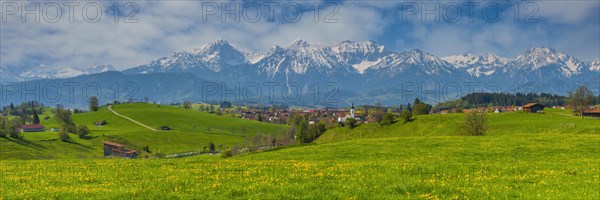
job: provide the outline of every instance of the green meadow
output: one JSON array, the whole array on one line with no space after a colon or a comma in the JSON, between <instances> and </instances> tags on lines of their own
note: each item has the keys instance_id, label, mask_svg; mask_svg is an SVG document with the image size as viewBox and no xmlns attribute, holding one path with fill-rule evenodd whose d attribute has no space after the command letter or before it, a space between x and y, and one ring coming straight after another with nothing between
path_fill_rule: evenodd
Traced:
<instances>
[{"instance_id":1,"label":"green meadow","mask_svg":"<svg viewBox=\"0 0 600 200\"><path fill-rule=\"evenodd\" d=\"M415 120L407 123L397 122L391 126L380 127L376 124L364 124L352 129L341 127L329 130L313 144L303 145L240 155L224 159L216 155L203 155L178 159L123 159L95 158L79 159L66 156L57 156L52 160L4 160L0 162L2 199L41 199L70 198L115 199L119 198L158 199L377 199L385 198L398 199L592 199L600 199L600 120L574 117L566 110L546 109L546 114L531 114L519 112L488 114L491 130L487 136L461 136L460 123L464 114L430 115L417 116ZM171 107L154 105L134 104L116 106L115 110L150 126L168 125L176 129L164 134L189 134L188 140L206 136L209 140L236 143L244 136L228 127L241 125L248 126L248 133L278 131L282 126L273 125L224 117ZM101 154L100 143L104 138L113 137L140 145L158 139L168 138L121 119L111 117L107 126L91 128L94 139L73 141L91 147L90 154ZM50 145L26 135L27 141L45 146L42 150L2 139L2 155L18 158L19 152L4 150L8 143L12 149L29 149L29 154L39 151L54 155L62 150L68 153L80 145L52 141ZM103 108L100 112L75 115L76 123L99 120L113 116ZM150 147L157 146L165 149L181 144L194 146L183 138L176 141L151 143ZM174 152L188 150L184 147L173 147ZM228 134L213 134L213 129ZM210 132L202 131L208 126L212 127ZM187 121L187 117L200 118Z\"/></svg>"},{"instance_id":2,"label":"green meadow","mask_svg":"<svg viewBox=\"0 0 600 200\"><path fill-rule=\"evenodd\" d=\"M0 154L3 160L10 159L40 159L69 158L90 158L103 156L102 142L109 140L126 144L133 149L142 150L147 144L151 150L157 150L166 154L200 151L211 142L224 149L237 145L242 145L256 135L278 135L287 130L286 126L263 123L224 116L219 116L192 110L187 110L171 106L148 104L123 104L113 106L114 111L154 128L165 125L175 129L170 131L153 131L114 114L104 107L97 112L90 112L72 115L76 125L83 124L88 126L91 132L89 139L81 139L71 133L72 142L63 142L59 140L56 132L23 133L25 140L16 140L9 138L0 138L1 147ZM57 121L52 117L47 120L43 120L46 114L50 114L52 110L47 110L44 115L40 115L41 123L48 129L52 127L59 127ZM108 124L101 127L94 126L92 122L106 120Z\"/></svg>"}]
</instances>

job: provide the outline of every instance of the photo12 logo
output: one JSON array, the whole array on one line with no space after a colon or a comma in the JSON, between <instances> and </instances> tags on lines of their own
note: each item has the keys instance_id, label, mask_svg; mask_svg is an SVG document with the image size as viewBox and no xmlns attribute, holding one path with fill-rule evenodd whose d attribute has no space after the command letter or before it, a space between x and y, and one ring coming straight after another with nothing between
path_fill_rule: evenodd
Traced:
<instances>
[{"instance_id":1,"label":"photo12 logo","mask_svg":"<svg viewBox=\"0 0 600 200\"><path fill-rule=\"evenodd\" d=\"M448 1L417 1L415 2L402 2L399 9L402 22L417 20L421 22L450 23L466 22L473 23L478 19L488 23L496 23L507 17L512 17L514 23L538 23L537 15L539 11L539 7L537 3L532 1L519 1L509 4L505 2L483 1L479 2L475 1L462 2Z\"/></svg>"},{"instance_id":2,"label":"photo12 logo","mask_svg":"<svg viewBox=\"0 0 600 200\"><path fill-rule=\"evenodd\" d=\"M116 23L137 23L140 21L136 16L140 10L138 4L134 2L116 2L108 4L104 2L84 1L85 2L67 1L45 1L41 2L19 1L1 1L0 17L3 23L15 22L28 23L39 23L43 22L50 23L57 23L65 21L71 23L79 21L84 21L90 23L96 23L102 20L110 20Z\"/></svg>"},{"instance_id":3,"label":"photo12 logo","mask_svg":"<svg viewBox=\"0 0 600 200\"><path fill-rule=\"evenodd\" d=\"M201 2L202 22L217 21L223 23L232 22L237 23L244 22L248 23L267 22L275 22L280 19L283 22L292 23L300 21L305 17L312 17L314 23L339 23L337 16L339 9L339 5L335 2L322 2L300 1L296 2L292 1L273 1L251 2L220 2Z\"/></svg>"}]
</instances>

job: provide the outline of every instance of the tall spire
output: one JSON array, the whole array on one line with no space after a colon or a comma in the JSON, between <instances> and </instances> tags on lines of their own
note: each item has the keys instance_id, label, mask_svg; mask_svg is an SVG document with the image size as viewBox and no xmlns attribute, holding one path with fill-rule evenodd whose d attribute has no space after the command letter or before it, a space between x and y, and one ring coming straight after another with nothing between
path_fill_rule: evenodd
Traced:
<instances>
[{"instance_id":1,"label":"tall spire","mask_svg":"<svg viewBox=\"0 0 600 200\"><path fill-rule=\"evenodd\" d=\"M354 118L355 118L354 104L352 102L351 113L351 117Z\"/></svg>"}]
</instances>

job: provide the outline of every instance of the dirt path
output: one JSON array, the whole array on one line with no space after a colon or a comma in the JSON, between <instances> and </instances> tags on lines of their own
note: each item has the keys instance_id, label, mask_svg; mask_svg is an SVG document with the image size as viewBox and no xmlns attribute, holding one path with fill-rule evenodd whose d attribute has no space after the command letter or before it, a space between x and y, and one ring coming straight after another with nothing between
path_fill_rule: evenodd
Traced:
<instances>
[{"instance_id":1,"label":"dirt path","mask_svg":"<svg viewBox=\"0 0 600 200\"><path fill-rule=\"evenodd\" d=\"M141 123L126 116L120 114L116 112L112 109L112 105L109 105L108 107L109 111L110 111L114 114L116 115L124 118L139 125L149 129L153 131L157 131L157 130L151 127Z\"/></svg>"}]
</instances>

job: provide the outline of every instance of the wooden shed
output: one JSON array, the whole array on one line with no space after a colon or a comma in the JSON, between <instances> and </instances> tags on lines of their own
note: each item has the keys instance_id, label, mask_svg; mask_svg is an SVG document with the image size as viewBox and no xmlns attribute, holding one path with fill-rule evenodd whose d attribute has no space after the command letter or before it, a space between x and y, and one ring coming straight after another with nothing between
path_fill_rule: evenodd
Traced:
<instances>
[{"instance_id":1,"label":"wooden shed","mask_svg":"<svg viewBox=\"0 0 600 200\"><path fill-rule=\"evenodd\" d=\"M543 111L545 107L545 106L542 105L538 103L529 103L522 106L523 111L527 113L537 113L539 111Z\"/></svg>"},{"instance_id":2,"label":"wooden shed","mask_svg":"<svg viewBox=\"0 0 600 200\"><path fill-rule=\"evenodd\" d=\"M584 110L582 114L584 115L582 116L595 117L600 117L600 108L594 108L592 109L588 109Z\"/></svg>"},{"instance_id":3,"label":"wooden shed","mask_svg":"<svg viewBox=\"0 0 600 200\"><path fill-rule=\"evenodd\" d=\"M136 158L137 156L137 151L135 150L131 150L126 148L126 145L121 144L114 142L109 141L105 141L104 143L103 141L104 147L104 156L124 157L129 158Z\"/></svg>"}]
</instances>

